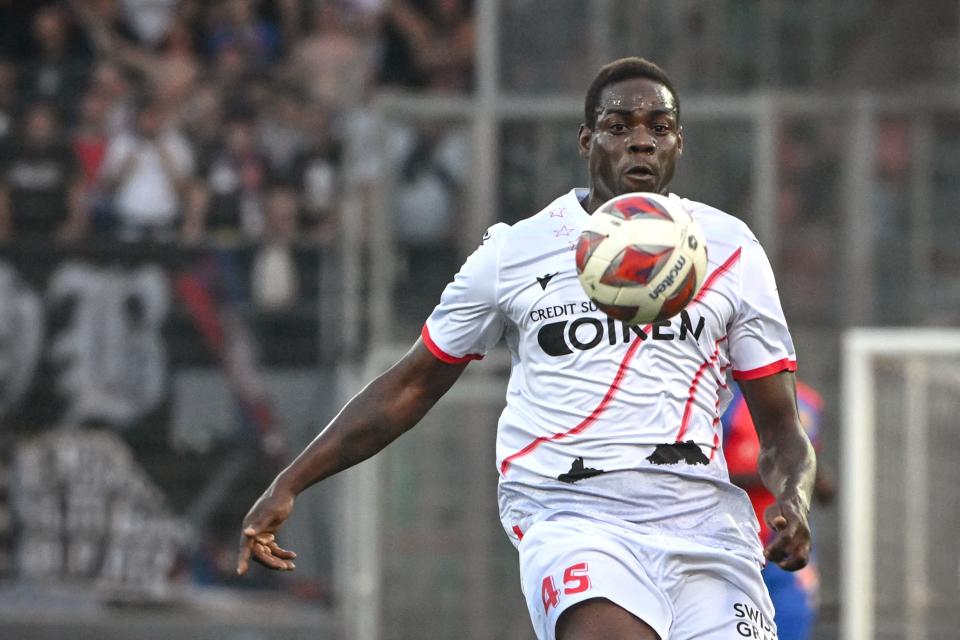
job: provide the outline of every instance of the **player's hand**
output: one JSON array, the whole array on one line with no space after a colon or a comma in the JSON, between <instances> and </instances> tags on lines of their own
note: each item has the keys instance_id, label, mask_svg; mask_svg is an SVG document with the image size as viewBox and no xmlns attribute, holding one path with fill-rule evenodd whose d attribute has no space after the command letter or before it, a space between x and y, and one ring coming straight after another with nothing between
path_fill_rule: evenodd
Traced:
<instances>
[{"instance_id":1,"label":"player's hand","mask_svg":"<svg viewBox=\"0 0 960 640\"><path fill-rule=\"evenodd\" d=\"M251 558L265 567L276 570L289 571L296 567L291 560L297 556L294 552L281 548L276 541L275 535L292 512L294 501L294 494L279 489L272 484L257 501L243 520L237 567L237 573L242 576L246 573Z\"/></svg>"},{"instance_id":2,"label":"player's hand","mask_svg":"<svg viewBox=\"0 0 960 640\"><path fill-rule=\"evenodd\" d=\"M767 560L775 563L784 570L795 571L804 568L809 560L811 545L811 535L807 518L807 511L799 499L779 501L766 509L764 516L766 523L775 534L773 540L764 548L764 555Z\"/></svg>"}]
</instances>

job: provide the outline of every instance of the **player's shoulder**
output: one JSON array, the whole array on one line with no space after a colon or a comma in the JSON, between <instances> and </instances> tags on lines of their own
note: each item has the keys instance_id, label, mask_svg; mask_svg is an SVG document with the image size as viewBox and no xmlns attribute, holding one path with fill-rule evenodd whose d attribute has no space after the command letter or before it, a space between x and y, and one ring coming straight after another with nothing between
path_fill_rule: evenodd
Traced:
<instances>
[{"instance_id":1,"label":"player's shoulder","mask_svg":"<svg viewBox=\"0 0 960 640\"><path fill-rule=\"evenodd\" d=\"M700 225L703 229L708 241L724 240L734 244L742 244L746 242L757 243L757 237L745 222L737 217L712 206L676 195L671 193L669 198L678 200L683 207Z\"/></svg>"},{"instance_id":2,"label":"player's shoulder","mask_svg":"<svg viewBox=\"0 0 960 640\"><path fill-rule=\"evenodd\" d=\"M489 228L485 236L497 243L502 248L507 246L518 249L540 247L545 233L551 238L562 239L566 237L575 238L583 222L582 217L586 215L578 200L577 190L573 190L560 196L539 211L512 224L499 223ZM534 237L538 238L538 242L529 242Z\"/></svg>"},{"instance_id":3,"label":"player's shoulder","mask_svg":"<svg viewBox=\"0 0 960 640\"><path fill-rule=\"evenodd\" d=\"M511 225L501 222L497 222L485 231L481 239L480 246L493 247L500 243L509 232L511 228Z\"/></svg>"}]
</instances>

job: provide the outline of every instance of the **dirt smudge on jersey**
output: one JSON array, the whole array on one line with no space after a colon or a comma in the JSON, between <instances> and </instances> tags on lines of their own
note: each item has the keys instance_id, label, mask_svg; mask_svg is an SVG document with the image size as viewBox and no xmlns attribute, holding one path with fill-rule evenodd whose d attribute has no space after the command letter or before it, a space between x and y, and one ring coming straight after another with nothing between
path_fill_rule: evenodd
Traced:
<instances>
[{"instance_id":1,"label":"dirt smudge on jersey","mask_svg":"<svg viewBox=\"0 0 960 640\"><path fill-rule=\"evenodd\" d=\"M680 462L684 462L688 464L701 464L705 465L709 464L709 459L704 455L699 446L697 446L693 440L689 441L658 445L653 453L645 459L656 465L663 465L676 464Z\"/></svg>"},{"instance_id":2,"label":"dirt smudge on jersey","mask_svg":"<svg viewBox=\"0 0 960 640\"><path fill-rule=\"evenodd\" d=\"M574 460L569 471L559 475L558 480L568 483L574 483L580 480L605 473L603 469L585 468L583 457L579 457Z\"/></svg>"}]
</instances>

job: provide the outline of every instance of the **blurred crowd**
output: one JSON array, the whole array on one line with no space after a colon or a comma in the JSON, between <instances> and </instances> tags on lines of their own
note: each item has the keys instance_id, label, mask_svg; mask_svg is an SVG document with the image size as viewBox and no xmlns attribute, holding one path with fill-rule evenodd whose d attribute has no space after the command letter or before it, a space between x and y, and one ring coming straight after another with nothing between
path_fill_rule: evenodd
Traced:
<instances>
[{"instance_id":1,"label":"blurred crowd","mask_svg":"<svg viewBox=\"0 0 960 640\"><path fill-rule=\"evenodd\" d=\"M367 99L375 88L386 85L438 92L465 92L471 90L474 31L470 0L70 0L27 2L0 0L0 242L47 239L70 243L92 237L179 243L256 243L279 239L301 242L325 242L337 231L340 198L349 180L374 179L368 154L346 154L346 138L374 141L371 120L363 115ZM398 141L405 171L428 165L430 156L450 152L450 136L415 135Z\"/></svg>"}]
</instances>

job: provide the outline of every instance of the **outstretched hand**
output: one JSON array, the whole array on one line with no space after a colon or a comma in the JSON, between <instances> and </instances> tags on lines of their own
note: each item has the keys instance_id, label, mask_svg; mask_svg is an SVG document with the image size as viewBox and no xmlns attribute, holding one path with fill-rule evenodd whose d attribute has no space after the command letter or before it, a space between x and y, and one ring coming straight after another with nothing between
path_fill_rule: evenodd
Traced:
<instances>
[{"instance_id":1,"label":"outstretched hand","mask_svg":"<svg viewBox=\"0 0 960 640\"><path fill-rule=\"evenodd\" d=\"M293 494L282 492L271 486L256 502L245 517L242 526L237 566L237 573L242 576L247 572L250 558L267 568L284 571L290 571L296 568L292 560L297 555L292 551L281 548L276 541L275 535L292 512L294 501Z\"/></svg>"},{"instance_id":2,"label":"outstretched hand","mask_svg":"<svg viewBox=\"0 0 960 640\"><path fill-rule=\"evenodd\" d=\"M764 515L765 520L770 529L776 533L764 549L764 555L767 560L773 562L783 569L789 571L796 571L806 566L809 560L811 545L811 535L806 515L807 511L802 505L779 501L766 509Z\"/></svg>"}]
</instances>

